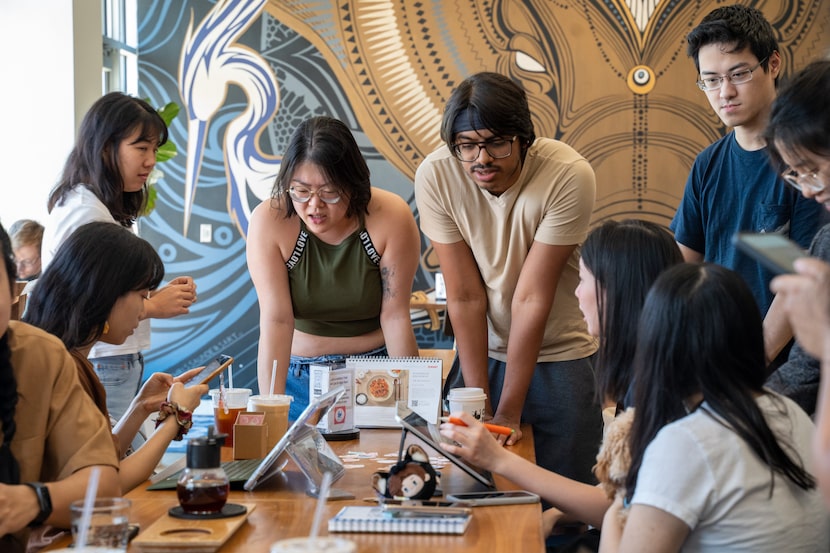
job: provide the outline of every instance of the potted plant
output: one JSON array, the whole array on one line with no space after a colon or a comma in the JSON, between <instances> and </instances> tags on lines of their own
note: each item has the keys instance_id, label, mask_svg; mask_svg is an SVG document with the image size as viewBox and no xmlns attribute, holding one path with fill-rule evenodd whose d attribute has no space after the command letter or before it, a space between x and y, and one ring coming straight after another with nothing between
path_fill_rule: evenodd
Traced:
<instances>
[{"instance_id":1,"label":"potted plant","mask_svg":"<svg viewBox=\"0 0 830 553\"><path fill-rule=\"evenodd\" d=\"M163 177L164 173L158 168L158 163L162 163L169 160L177 155L177 147L168 137L168 141L164 145L160 146L156 155L156 160L157 164L153 169L147 179L148 191L148 196L147 205L143 215L149 215L153 210L155 206L157 195L157 191L155 185L159 179ZM178 104L174 102L170 102L156 110L169 128L173 120L179 112L180 108Z\"/></svg>"}]
</instances>

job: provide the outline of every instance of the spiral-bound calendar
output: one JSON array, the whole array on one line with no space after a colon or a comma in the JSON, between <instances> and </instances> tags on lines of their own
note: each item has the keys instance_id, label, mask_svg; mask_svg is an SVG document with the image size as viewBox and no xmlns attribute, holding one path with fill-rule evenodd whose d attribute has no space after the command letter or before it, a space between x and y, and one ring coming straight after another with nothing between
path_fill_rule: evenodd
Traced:
<instances>
[{"instance_id":1,"label":"spiral-bound calendar","mask_svg":"<svg viewBox=\"0 0 830 553\"><path fill-rule=\"evenodd\" d=\"M397 411L396 406L399 401L406 402L407 406L430 422L437 423L440 415L442 372L442 363L441 359L408 357L351 357L346 359L346 368L354 372L354 415L355 425L359 427L401 427L395 418Z\"/></svg>"}]
</instances>

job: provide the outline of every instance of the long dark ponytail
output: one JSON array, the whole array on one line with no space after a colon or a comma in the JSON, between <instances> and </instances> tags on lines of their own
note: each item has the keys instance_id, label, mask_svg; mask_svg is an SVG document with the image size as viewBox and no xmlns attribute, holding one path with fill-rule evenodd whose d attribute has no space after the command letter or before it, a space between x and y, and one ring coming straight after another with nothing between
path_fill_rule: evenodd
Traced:
<instances>
[{"instance_id":1,"label":"long dark ponytail","mask_svg":"<svg viewBox=\"0 0 830 553\"><path fill-rule=\"evenodd\" d=\"M0 482L7 484L18 484L20 480L19 465L11 450L11 442L16 432L15 413L18 400L17 385L11 363L11 352L8 339L8 330L0 338L0 428L2 432L3 441L0 445ZM0 248L2 252L4 265L9 284L11 297L16 279L16 266L14 262L10 239L5 229L0 224Z\"/></svg>"}]
</instances>

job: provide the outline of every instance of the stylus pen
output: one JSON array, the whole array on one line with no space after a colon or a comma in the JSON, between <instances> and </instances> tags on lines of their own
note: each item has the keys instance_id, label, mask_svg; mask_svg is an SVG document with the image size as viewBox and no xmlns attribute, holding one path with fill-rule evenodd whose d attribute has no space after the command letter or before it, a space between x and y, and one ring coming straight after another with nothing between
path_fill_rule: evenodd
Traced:
<instances>
[{"instance_id":1,"label":"stylus pen","mask_svg":"<svg viewBox=\"0 0 830 553\"><path fill-rule=\"evenodd\" d=\"M509 436L515 432L514 430L508 427L486 423L482 423L490 432L498 434L503 435ZM455 417L441 417L441 422L448 422L455 425L463 426L467 426L462 420Z\"/></svg>"}]
</instances>

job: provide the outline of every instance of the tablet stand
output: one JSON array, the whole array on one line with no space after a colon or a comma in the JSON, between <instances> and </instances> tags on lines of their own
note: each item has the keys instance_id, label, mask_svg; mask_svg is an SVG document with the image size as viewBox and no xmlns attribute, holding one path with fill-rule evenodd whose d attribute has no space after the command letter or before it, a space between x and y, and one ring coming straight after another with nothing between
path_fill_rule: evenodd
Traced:
<instances>
[{"instance_id":1,"label":"tablet stand","mask_svg":"<svg viewBox=\"0 0 830 553\"><path fill-rule=\"evenodd\" d=\"M302 437L289 443L286 450L308 480L307 494L313 497L318 497L324 474L327 472L331 473L331 481L335 482L345 474L345 468L340 458L335 454L322 435L315 427L308 427L308 431L303 433ZM331 500L348 499L354 499L354 495L346 491L330 488L327 499Z\"/></svg>"}]
</instances>

